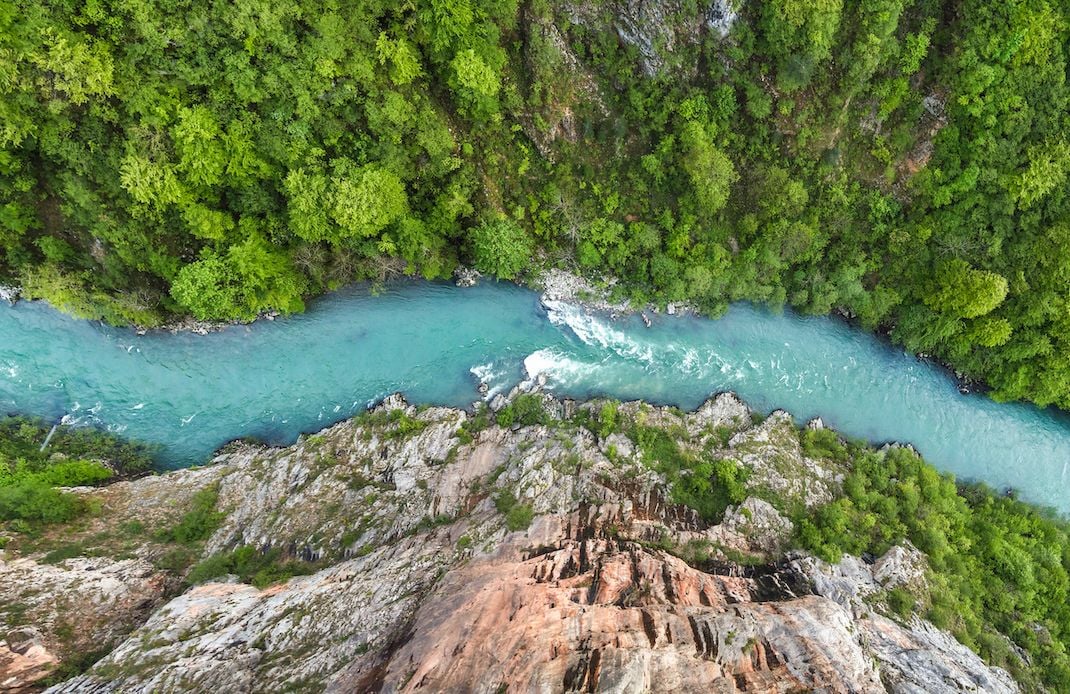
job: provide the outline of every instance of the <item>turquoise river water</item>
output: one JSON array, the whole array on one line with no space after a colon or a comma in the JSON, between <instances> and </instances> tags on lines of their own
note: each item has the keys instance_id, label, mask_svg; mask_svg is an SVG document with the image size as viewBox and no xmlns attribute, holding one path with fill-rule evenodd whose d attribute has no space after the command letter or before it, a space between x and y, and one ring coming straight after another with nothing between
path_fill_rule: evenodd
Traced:
<instances>
[{"instance_id":1,"label":"turquoise river water","mask_svg":"<svg viewBox=\"0 0 1070 694\"><path fill-rule=\"evenodd\" d=\"M738 304L719 320L658 316L647 329L637 315L615 320L561 303L541 304L536 293L508 284L486 284L465 290L442 284L412 283L394 286L377 296L355 287L314 302L306 314L230 328L207 336L153 332L145 335L70 318L36 301L0 307L0 410L94 424L161 446L160 462L173 467L205 461L220 444L245 435L280 444L360 411L391 392L403 391L411 402L466 406L478 398L477 382L487 381L493 394L542 373L554 393L578 397L600 395L694 407L716 391L733 390L757 410L788 409L800 422L815 416L844 433L874 441L910 441L931 463L960 477L1018 490L1023 498L1069 512L1070 417L1022 404L998 404L981 395L961 395L946 372L835 319L780 315Z\"/></svg>"}]
</instances>

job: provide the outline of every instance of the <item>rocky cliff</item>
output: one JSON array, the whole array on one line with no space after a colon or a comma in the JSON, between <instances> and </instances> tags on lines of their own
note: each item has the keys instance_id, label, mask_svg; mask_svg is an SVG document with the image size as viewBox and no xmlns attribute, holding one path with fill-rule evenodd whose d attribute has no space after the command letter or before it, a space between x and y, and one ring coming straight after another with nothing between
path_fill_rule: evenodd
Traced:
<instances>
[{"instance_id":1,"label":"rocky cliff","mask_svg":"<svg viewBox=\"0 0 1070 694\"><path fill-rule=\"evenodd\" d=\"M78 491L100 507L92 519L32 541L11 542L0 564L0 613L10 626L0 645L0 689L30 690L50 675L55 682L86 652L108 652L84 673L53 685L54 692L507 691L1016 691L1013 680L919 617L892 617L883 600L888 590L925 582L925 556L905 545L869 561L847 556L835 566L792 550L791 510L824 502L841 482L843 469L804 456L795 425L784 412L759 420L733 395L720 395L692 413L640 404L564 403L536 393L496 420L487 412L411 407L396 395L362 418L343 422L283 450L247 444L231 445L207 466ZM723 460L744 470L743 498L713 517L681 504L665 472L653 464L640 432L662 432L684 450ZM245 582L239 577L256 557L271 557L273 564ZM276 583L269 570L304 574Z\"/></svg>"}]
</instances>

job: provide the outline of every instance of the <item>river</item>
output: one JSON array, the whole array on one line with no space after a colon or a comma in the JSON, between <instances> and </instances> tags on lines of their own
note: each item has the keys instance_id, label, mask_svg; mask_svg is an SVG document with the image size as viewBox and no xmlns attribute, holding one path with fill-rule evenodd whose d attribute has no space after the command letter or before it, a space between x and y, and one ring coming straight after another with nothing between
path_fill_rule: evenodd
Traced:
<instances>
[{"instance_id":1,"label":"river","mask_svg":"<svg viewBox=\"0 0 1070 694\"><path fill-rule=\"evenodd\" d=\"M732 389L760 412L782 407L802 422L817 415L842 433L874 442L909 441L937 468L999 488L1014 487L1026 500L1070 511L1066 486L1070 456L1070 417L1024 404L998 404L982 395L962 395L946 372L837 319L773 313L751 305L734 305L722 319L656 316L648 329L637 315L614 320L565 303L541 304L537 294L513 285L488 283L464 290L447 284L403 283L372 297L366 288L352 287L313 302L305 314L234 327L205 336L154 331L145 335L68 317L37 301L0 306L0 410L93 424L160 446L160 463L173 467L204 462L224 442L244 435L282 444L358 412L390 393L401 390L411 402L461 406L477 400L477 382L486 381L494 392L504 392L529 375L544 374L553 393L576 397L599 395L694 408L713 393Z\"/></svg>"}]
</instances>

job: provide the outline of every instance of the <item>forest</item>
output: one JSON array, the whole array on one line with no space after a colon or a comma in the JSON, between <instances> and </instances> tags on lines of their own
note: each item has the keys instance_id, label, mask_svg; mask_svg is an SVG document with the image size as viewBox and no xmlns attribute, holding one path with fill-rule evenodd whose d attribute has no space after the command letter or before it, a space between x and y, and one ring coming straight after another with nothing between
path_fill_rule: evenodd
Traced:
<instances>
[{"instance_id":1,"label":"forest","mask_svg":"<svg viewBox=\"0 0 1070 694\"><path fill-rule=\"evenodd\" d=\"M1066 81L1070 6L1057 0L822 0L586 2L579 0L409 0L405 2L310 0L12 0L0 8L0 279L75 315L149 327L183 314L206 320L249 320L266 311L300 312L309 298L356 280L377 283L400 277L446 278L462 263L502 279L530 280L541 267L559 266L597 277L615 277L635 302L689 301L714 316L739 299L816 314L836 311L992 386L992 396L1070 408L1070 111Z\"/></svg>"}]
</instances>

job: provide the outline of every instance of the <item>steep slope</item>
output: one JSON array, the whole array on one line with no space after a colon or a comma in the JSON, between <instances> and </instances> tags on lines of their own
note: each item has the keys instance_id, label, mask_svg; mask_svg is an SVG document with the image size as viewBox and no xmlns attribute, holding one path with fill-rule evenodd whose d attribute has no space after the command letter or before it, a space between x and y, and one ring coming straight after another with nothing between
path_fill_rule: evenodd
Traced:
<instances>
[{"instance_id":1,"label":"steep slope","mask_svg":"<svg viewBox=\"0 0 1070 694\"><path fill-rule=\"evenodd\" d=\"M834 565L791 551L792 524L778 509L827 501L844 472L837 465L803 456L794 424L781 412L753 425L750 411L732 395L720 395L692 414L634 403L613 407L520 394L499 415L539 422L498 427L486 414L439 408L417 410L393 396L372 412L283 449L237 444L207 466L83 491L101 501L101 515L66 536L89 554L107 554L107 541L94 552L92 540L135 519L164 528L207 491L216 495L214 531L192 551L203 560L190 575L211 579L176 595L175 572L160 568L160 556L169 556L167 532L158 531L126 546L121 555L69 558L50 565L32 552L0 561L0 605L24 604L23 641L0 642L4 686L24 687L64 653L62 624L76 623L81 640L108 645L145 620L85 674L53 687L56 692L151 691L683 691L712 687L719 691L785 691L820 687L832 691L1015 691L1014 681L917 616L899 621L882 615L884 591L925 581L925 557L912 548L896 547L871 564L849 557ZM686 450L710 450L746 469L743 498L712 519L676 502L667 474L653 471L630 436L603 426L609 418L672 434ZM246 571L233 558L238 547L300 560L305 575L262 588L220 574ZM41 631L28 649L26 632Z\"/></svg>"}]
</instances>

